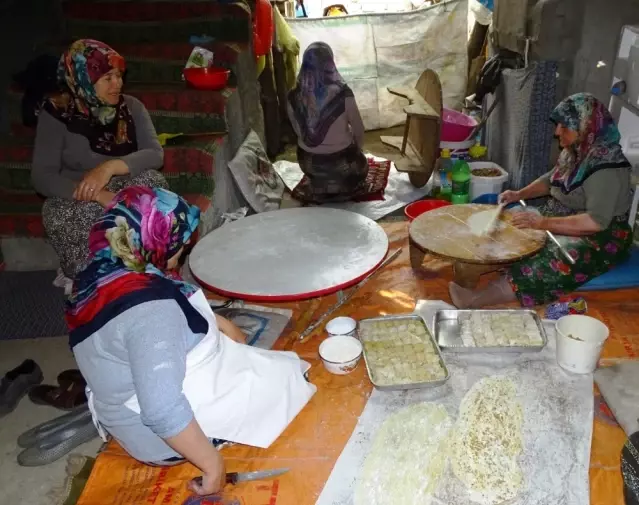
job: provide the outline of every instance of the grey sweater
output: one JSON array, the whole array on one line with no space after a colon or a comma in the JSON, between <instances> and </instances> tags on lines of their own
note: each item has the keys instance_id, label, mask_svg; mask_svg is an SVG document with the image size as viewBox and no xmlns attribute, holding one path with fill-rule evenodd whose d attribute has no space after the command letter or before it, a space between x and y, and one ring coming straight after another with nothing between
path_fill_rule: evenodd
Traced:
<instances>
[{"instance_id":1,"label":"grey sweater","mask_svg":"<svg viewBox=\"0 0 639 505\"><path fill-rule=\"evenodd\" d=\"M177 435L187 426L194 416L190 405L182 390L186 369L186 357L188 352L200 342L204 335L192 333L180 306L173 300L158 300L144 303L128 309L78 345L73 349L76 360L81 371L94 395L94 405L100 421L111 435L136 459L147 462L157 462L177 455L162 439ZM138 415L123 404L136 394L141 411Z\"/></svg>"},{"instance_id":2,"label":"grey sweater","mask_svg":"<svg viewBox=\"0 0 639 505\"><path fill-rule=\"evenodd\" d=\"M629 211L633 196L631 184L630 171L626 168L608 168L596 172L586 179L581 186L567 194L562 193L561 189L550 185L551 176L553 171L548 172L539 179L549 186L551 196L558 200L564 205L579 212L585 212L603 229L608 228L615 217L623 216Z\"/></svg>"},{"instance_id":3,"label":"grey sweater","mask_svg":"<svg viewBox=\"0 0 639 505\"><path fill-rule=\"evenodd\" d=\"M47 197L57 197L71 199L76 185L83 177L85 173L103 162L114 158L93 152L86 137L68 131L65 124L55 118L45 111L41 111L39 116L35 142L31 178L35 191ZM119 158L127 164L131 176L136 176L147 170L161 168L163 163L163 150L159 142L151 119L144 105L132 96L124 95L124 99L129 107L135 124L138 147L138 151Z\"/></svg>"}]
</instances>

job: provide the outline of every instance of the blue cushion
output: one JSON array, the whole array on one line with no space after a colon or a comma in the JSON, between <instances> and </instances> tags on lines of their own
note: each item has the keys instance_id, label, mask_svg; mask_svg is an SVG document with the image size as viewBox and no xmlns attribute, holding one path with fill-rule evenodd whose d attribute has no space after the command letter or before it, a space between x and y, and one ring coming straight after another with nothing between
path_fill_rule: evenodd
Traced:
<instances>
[{"instance_id":1,"label":"blue cushion","mask_svg":"<svg viewBox=\"0 0 639 505\"><path fill-rule=\"evenodd\" d=\"M631 255L628 261L622 264L617 266L608 272L600 276L593 279L579 288L578 291L593 291L610 290L631 288L635 287L639 287L639 249L636 245L631 248Z\"/></svg>"}]
</instances>

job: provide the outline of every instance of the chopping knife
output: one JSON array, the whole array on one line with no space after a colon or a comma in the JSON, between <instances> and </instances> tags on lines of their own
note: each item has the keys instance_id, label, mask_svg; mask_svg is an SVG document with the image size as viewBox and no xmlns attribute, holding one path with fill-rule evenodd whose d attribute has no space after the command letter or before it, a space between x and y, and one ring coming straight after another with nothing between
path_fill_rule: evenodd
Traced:
<instances>
[{"instance_id":1,"label":"chopping knife","mask_svg":"<svg viewBox=\"0 0 639 505\"><path fill-rule=\"evenodd\" d=\"M234 485L241 482L271 479L288 472L290 468L282 468L278 469L268 470L263 471L247 472L240 473L236 472L226 473L226 483ZM202 485L202 476L198 476L193 479L197 485Z\"/></svg>"}]
</instances>

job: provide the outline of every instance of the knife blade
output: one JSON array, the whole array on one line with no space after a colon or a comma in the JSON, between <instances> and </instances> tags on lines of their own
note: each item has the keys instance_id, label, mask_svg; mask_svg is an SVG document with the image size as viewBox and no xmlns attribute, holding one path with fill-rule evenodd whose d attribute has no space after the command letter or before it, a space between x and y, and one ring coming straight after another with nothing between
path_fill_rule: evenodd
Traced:
<instances>
[{"instance_id":1,"label":"knife blade","mask_svg":"<svg viewBox=\"0 0 639 505\"><path fill-rule=\"evenodd\" d=\"M282 468L278 469L250 472L231 472L226 474L226 483L234 485L240 482L271 479L288 472L290 468ZM198 476L193 479L197 485L202 485L202 476Z\"/></svg>"}]
</instances>

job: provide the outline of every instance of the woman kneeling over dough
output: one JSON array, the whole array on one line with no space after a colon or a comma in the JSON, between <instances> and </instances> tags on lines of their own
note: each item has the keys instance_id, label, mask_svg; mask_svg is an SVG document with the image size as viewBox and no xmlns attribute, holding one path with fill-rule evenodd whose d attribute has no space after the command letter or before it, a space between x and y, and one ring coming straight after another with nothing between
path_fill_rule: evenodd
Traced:
<instances>
[{"instance_id":1,"label":"woman kneeling over dough","mask_svg":"<svg viewBox=\"0 0 639 505\"><path fill-rule=\"evenodd\" d=\"M266 448L274 441L307 403L317 389L304 378L309 366L293 353L261 350L244 345L244 336L237 326L213 313L202 291L180 279L174 271L199 222L199 210L168 190L131 187L118 192L90 232L90 264L76 277L66 311L71 346L80 369L88 384L90 409L102 435L107 431L137 460L156 465L169 465L188 460L203 472L202 485L191 482L191 489L199 494L210 494L218 491L225 481L225 463L214 445L222 440Z\"/></svg>"},{"instance_id":2,"label":"woman kneeling over dough","mask_svg":"<svg viewBox=\"0 0 639 505\"><path fill-rule=\"evenodd\" d=\"M513 265L507 275L483 289L471 291L451 282L449 289L454 304L459 308L478 308L517 300L526 307L548 303L574 291L580 286L626 260L632 243L632 231L628 221L632 197L630 171L631 165L623 154L619 143L620 134L608 110L592 94L580 93L569 97L559 104L550 117L556 125L556 134L563 149L553 170L520 191L507 191L500 196L501 203L508 203L550 195L548 202L536 212L521 212L514 215L513 223L520 228L547 230L559 236L558 240L576 261L575 266L566 261L557 247L550 243L538 254Z\"/></svg>"}]
</instances>

